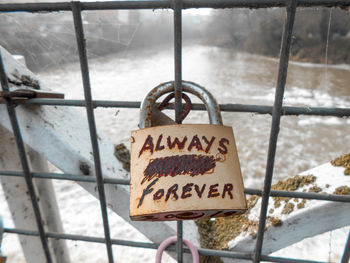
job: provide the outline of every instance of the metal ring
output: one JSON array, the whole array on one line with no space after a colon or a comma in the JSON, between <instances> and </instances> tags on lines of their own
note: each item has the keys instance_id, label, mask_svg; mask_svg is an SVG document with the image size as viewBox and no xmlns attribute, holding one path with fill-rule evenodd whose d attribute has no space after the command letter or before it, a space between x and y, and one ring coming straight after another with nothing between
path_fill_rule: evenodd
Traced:
<instances>
[{"instance_id":1,"label":"metal ring","mask_svg":"<svg viewBox=\"0 0 350 263\"><path fill-rule=\"evenodd\" d=\"M190 99L187 95L186 93L182 93L182 97L185 101L186 103L185 107L186 106L176 120L177 125L178 124L181 124L182 122L187 116L192 108L192 103ZM161 111L170 104L169 101L175 97L175 93L173 92L174 93L170 93L161 103L158 107L159 110Z\"/></svg>"}]
</instances>

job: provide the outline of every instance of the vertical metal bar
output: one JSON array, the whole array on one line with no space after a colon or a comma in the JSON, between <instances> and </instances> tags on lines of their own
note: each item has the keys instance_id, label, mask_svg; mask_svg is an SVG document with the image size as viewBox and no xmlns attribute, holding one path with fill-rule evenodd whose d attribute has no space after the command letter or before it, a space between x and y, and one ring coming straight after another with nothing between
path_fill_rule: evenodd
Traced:
<instances>
[{"instance_id":1,"label":"vertical metal bar","mask_svg":"<svg viewBox=\"0 0 350 263\"><path fill-rule=\"evenodd\" d=\"M182 111L182 54L182 0L173 0L174 10L174 56L175 78L175 120L177 120L180 115Z\"/></svg>"},{"instance_id":2,"label":"vertical metal bar","mask_svg":"<svg viewBox=\"0 0 350 263\"><path fill-rule=\"evenodd\" d=\"M177 252L177 261L180 263L184 262L183 261L183 222L181 221L177 221L177 248L176 246Z\"/></svg>"},{"instance_id":3,"label":"vertical metal bar","mask_svg":"<svg viewBox=\"0 0 350 263\"><path fill-rule=\"evenodd\" d=\"M37 195L34 186L31 173L29 168L29 164L27 159L24 145L15 110L15 106L11 100L12 99L5 98L8 113L12 127L18 150L19 156L21 163L24 175L24 177L32 203L36 221L41 241L47 262L50 263L52 262L51 254L49 249L47 237L44 229L43 222L41 214L39 205L37 199ZM4 92L9 92L8 80L3 63L2 59L1 50L0 53L0 73L1 85Z\"/></svg>"},{"instance_id":4,"label":"vertical metal bar","mask_svg":"<svg viewBox=\"0 0 350 263\"><path fill-rule=\"evenodd\" d=\"M350 230L349 233L345 247L344 252L343 254L341 263L348 263L350 260Z\"/></svg>"},{"instance_id":5,"label":"vertical metal bar","mask_svg":"<svg viewBox=\"0 0 350 263\"><path fill-rule=\"evenodd\" d=\"M174 57L175 79L174 83L175 87L175 120L177 121L182 111L182 0L173 0L174 16ZM177 262L182 263L183 261L183 221L177 221Z\"/></svg>"},{"instance_id":6,"label":"vertical metal bar","mask_svg":"<svg viewBox=\"0 0 350 263\"><path fill-rule=\"evenodd\" d=\"M92 146L94 159L96 178L99 196L105 236L106 241L106 245L109 262L113 263L113 259L112 244L110 235L110 231L106 204L106 200L104 187L102 174L101 161L100 157L94 113L89 76L88 62L87 58L86 49L81 13L81 9L80 2L72 2L72 9L74 21L75 31L77 42L82 76L84 91L86 106L90 135Z\"/></svg>"},{"instance_id":7,"label":"vertical metal bar","mask_svg":"<svg viewBox=\"0 0 350 263\"><path fill-rule=\"evenodd\" d=\"M268 154L264 185L264 189L262 195L262 201L259 222L259 226L256 247L254 257L254 262L256 263L260 262L263 243L264 232L266 221L266 217L273 173L277 142L282 111L283 97L284 93L288 67L292 35L293 28L297 3L297 0L289 0L287 4L286 11L287 14L285 22L281 46L278 76L272 118L272 122L270 134Z\"/></svg>"}]
</instances>

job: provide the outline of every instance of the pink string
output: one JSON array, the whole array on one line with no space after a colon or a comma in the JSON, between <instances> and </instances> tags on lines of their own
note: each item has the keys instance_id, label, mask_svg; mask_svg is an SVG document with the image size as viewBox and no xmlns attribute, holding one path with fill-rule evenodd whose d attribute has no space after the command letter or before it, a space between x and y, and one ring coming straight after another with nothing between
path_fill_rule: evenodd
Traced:
<instances>
[{"instance_id":1,"label":"pink string","mask_svg":"<svg viewBox=\"0 0 350 263\"><path fill-rule=\"evenodd\" d=\"M159 245L156 256L156 263L161 263L162 256L163 252L170 244L178 242L177 241L177 236L172 236L174 237L170 237L165 240ZM198 252L196 248L189 240L185 239L183 239L183 241L191 251L193 263L199 263L199 256Z\"/></svg>"}]
</instances>

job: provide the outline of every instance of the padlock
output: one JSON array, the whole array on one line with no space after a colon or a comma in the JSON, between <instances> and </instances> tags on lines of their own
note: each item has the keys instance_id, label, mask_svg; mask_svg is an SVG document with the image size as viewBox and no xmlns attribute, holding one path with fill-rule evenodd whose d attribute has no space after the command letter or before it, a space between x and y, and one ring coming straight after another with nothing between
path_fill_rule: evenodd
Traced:
<instances>
[{"instance_id":1,"label":"padlock","mask_svg":"<svg viewBox=\"0 0 350 263\"><path fill-rule=\"evenodd\" d=\"M222 125L222 119L218 104L215 99L206 89L192 82L182 81L183 92L190 93L200 98L204 103L209 115L210 124L177 124L151 127L152 117L152 110L157 99L167 93L174 92L174 82L169 82L161 84L149 92L141 104L140 113L139 130L132 131L131 146L130 211L131 220L156 221L162 221L196 219L204 217L219 217L242 213L247 210L246 200L240 166L232 127Z\"/></svg>"}]
</instances>

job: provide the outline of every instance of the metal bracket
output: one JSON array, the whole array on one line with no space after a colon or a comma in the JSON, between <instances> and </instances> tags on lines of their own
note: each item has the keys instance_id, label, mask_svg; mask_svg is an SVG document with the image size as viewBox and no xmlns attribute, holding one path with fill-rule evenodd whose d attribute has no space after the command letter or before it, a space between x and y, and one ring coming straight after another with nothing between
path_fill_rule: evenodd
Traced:
<instances>
[{"instance_id":1,"label":"metal bracket","mask_svg":"<svg viewBox=\"0 0 350 263\"><path fill-rule=\"evenodd\" d=\"M6 99L10 99L18 104L24 103L26 101L33 98L45 98L60 99L64 99L64 94L62 93L51 92L32 89L16 89L18 90L10 91L0 91L0 103L4 103Z\"/></svg>"}]
</instances>

